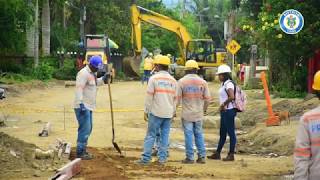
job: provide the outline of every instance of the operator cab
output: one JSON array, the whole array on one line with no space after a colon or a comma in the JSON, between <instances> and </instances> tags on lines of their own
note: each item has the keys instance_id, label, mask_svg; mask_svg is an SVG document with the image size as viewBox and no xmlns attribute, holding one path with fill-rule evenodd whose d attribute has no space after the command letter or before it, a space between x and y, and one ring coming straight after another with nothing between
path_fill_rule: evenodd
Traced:
<instances>
[{"instance_id":1,"label":"operator cab","mask_svg":"<svg viewBox=\"0 0 320 180\"><path fill-rule=\"evenodd\" d=\"M194 60L201 63L215 63L214 50L214 45L212 40L206 39L196 39L188 42L186 51L187 50L186 54L187 60L193 59Z\"/></svg>"}]
</instances>

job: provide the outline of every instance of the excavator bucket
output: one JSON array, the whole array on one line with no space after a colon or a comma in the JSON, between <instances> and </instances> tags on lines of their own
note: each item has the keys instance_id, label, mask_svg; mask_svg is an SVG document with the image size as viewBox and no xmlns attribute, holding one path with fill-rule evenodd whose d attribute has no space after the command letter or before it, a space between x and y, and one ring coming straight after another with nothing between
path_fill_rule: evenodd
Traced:
<instances>
[{"instance_id":1,"label":"excavator bucket","mask_svg":"<svg viewBox=\"0 0 320 180\"><path fill-rule=\"evenodd\" d=\"M140 55L139 56L127 57L126 56L123 60L123 64L124 72L127 76L134 77L139 77L141 75L140 72L140 66L142 59Z\"/></svg>"}]
</instances>

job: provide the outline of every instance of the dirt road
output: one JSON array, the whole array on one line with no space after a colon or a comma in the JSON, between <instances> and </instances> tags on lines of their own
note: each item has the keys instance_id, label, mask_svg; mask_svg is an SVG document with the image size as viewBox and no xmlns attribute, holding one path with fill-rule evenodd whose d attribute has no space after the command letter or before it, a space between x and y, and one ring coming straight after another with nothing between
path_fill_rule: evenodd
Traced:
<instances>
[{"instance_id":1,"label":"dirt road","mask_svg":"<svg viewBox=\"0 0 320 180\"><path fill-rule=\"evenodd\" d=\"M108 168L111 170L122 168L117 177L139 179L159 179L163 178L178 179L190 178L207 179L279 179L280 175L290 174L293 168L291 156L283 156L276 158L270 158L263 155L253 154L252 148L257 148L257 152L261 149L266 149L273 144L262 144L259 146L254 146L249 150L244 148L243 154L237 154L235 162L229 163L218 161L212 161L208 160L206 165L181 165L180 160L184 159L184 152L177 147L184 144L184 140L179 118L176 119L171 130L170 138L171 146L168 168L163 168L160 173L156 164L150 168L144 168L140 169L133 165L132 161L139 158L147 125L143 120L143 106L146 86L142 86L139 82L117 82L112 84L113 100L115 110L116 132L116 142L125 150L126 158L125 160L119 158L112 149L101 149L112 147L111 140L111 123L109 109L109 101L106 86L100 87L97 96L97 109L94 113L93 132L88 145L96 148L91 150L99 157L95 160L101 166L95 167L89 164L84 169L78 178L96 179L111 178L117 176L110 176L103 170ZM1 110L6 121L7 126L0 129L0 131L43 148L47 148L50 143L54 142L56 138L61 138L71 142L75 145L76 140L77 124L74 113L72 108L74 96L74 87L66 88L60 83L39 88L20 89L21 92L16 94L9 94L8 98L0 104ZM255 127L251 127L247 134L242 136L248 140L242 145L246 147L246 143L256 143L252 133L256 133L260 130L266 133L265 136L277 134L282 137L290 137L290 143L292 144L294 137L297 122L293 122L290 126L280 127L272 127L265 130L264 125L258 125ZM214 148L218 138L218 129L209 128L205 130L206 143L208 148ZM49 137L43 138L38 137L37 134L46 122L51 122L52 126L52 132ZM215 101L216 101L217 84L209 84ZM261 99L250 103L264 105L262 97ZM95 177L89 176L99 171L100 175ZM243 142L240 135L240 143ZM103 163L102 161L111 162L109 163ZM216 107L211 107L212 111ZM158 176L164 173L164 176ZM283 131L284 135L280 135ZM228 144L224 147L228 148ZM291 146L286 149L292 148Z\"/></svg>"}]
</instances>

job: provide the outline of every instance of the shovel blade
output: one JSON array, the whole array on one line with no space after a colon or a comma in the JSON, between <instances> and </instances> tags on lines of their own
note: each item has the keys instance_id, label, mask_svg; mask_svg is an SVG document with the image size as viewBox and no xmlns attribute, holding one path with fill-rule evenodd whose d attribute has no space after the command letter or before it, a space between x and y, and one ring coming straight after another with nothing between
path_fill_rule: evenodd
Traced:
<instances>
[{"instance_id":1,"label":"shovel blade","mask_svg":"<svg viewBox=\"0 0 320 180\"><path fill-rule=\"evenodd\" d=\"M119 153L121 156L122 154L121 150L116 142L112 142L112 143L114 147Z\"/></svg>"}]
</instances>

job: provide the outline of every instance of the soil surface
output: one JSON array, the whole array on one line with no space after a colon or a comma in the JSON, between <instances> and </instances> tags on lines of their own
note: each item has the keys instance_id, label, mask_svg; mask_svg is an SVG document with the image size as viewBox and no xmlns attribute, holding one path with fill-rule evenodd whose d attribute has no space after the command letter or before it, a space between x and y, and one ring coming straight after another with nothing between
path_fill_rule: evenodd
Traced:
<instances>
[{"instance_id":1,"label":"soil surface","mask_svg":"<svg viewBox=\"0 0 320 180\"><path fill-rule=\"evenodd\" d=\"M95 159L91 161L82 161L82 172L74 179L198 179L281 179L282 175L292 174L293 166L292 154L298 119L304 112L317 106L318 100L314 98L305 100L297 99L272 99L275 110L289 110L292 117L290 125L283 125L275 127L266 127L264 122L268 117L263 91L259 90L247 91L248 99L248 111L238 114L243 126L238 131L238 152L235 162L227 162L207 160L207 164L181 165L181 160L185 158L184 147L184 137L180 120L180 110L178 110L178 117L173 121L170 136L170 156L165 167L158 165L155 158L151 166L143 167L133 164L134 160L140 159L147 126L143 119L143 109L146 86L138 82L115 82L112 86L112 92L115 117L115 123L116 141L124 152L126 158L120 158L113 147L108 92L106 86L99 87L97 98L97 108L94 113L93 130L89 140L89 151L95 155ZM76 143L78 125L73 111L74 87L65 88L63 82L56 82L44 85L20 86L10 85L8 96L5 100L0 101L0 120L4 121L5 127L0 127L0 131L27 143L34 144L31 148L38 147L45 149L58 138L71 142L74 148ZM215 148L219 138L219 129L213 128L205 128L204 133L209 155ZM30 159L30 163L22 163L27 169L21 171L22 176L18 175L14 170L6 170L5 177L22 177L33 179L34 172L30 170L34 161ZM213 101L208 110L210 115L217 115L218 101L217 91L219 85L215 83L210 83L209 87L213 96ZM41 138L37 136L39 132L48 121L52 124L51 130L49 137ZM7 156L12 147L1 145L0 157ZM223 157L227 154L229 144L227 143L223 151ZM28 159L20 162L11 161L19 167L19 163L29 161ZM9 168L12 166L5 164L0 164L1 167ZM51 172L45 177L50 177L55 172ZM1 142L7 139L1 136ZM15 151L21 151L18 147ZM41 173L39 178L43 177Z\"/></svg>"}]
</instances>

